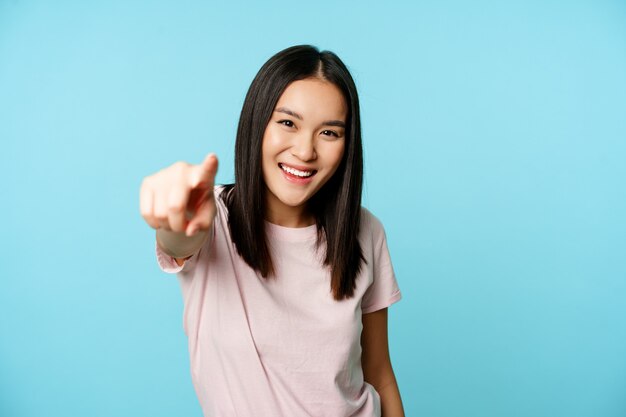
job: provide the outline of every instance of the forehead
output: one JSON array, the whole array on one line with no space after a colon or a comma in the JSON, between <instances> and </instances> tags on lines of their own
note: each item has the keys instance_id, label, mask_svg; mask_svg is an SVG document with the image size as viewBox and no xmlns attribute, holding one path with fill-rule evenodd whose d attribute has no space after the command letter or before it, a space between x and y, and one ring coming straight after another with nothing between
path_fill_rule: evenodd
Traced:
<instances>
[{"instance_id":1,"label":"forehead","mask_svg":"<svg viewBox=\"0 0 626 417\"><path fill-rule=\"evenodd\" d=\"M335 85L329 82L318 79L310 79L298 80L289 84L277 102L276 107L286 107L293 111L302 115L304 119L323 119L325 120L330 118L344 120L344 122L347 115L347 103L340 89Z\"/></svg>"}]
</instances>

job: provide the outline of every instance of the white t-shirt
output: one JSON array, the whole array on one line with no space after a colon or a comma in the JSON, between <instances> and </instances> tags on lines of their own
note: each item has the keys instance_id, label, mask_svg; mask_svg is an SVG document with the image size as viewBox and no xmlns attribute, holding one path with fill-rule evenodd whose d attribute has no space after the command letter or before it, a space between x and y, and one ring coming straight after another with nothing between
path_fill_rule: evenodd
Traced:
<instances>
[{"instance_id":1,"label":"white t-shirt","mask_svg":"<svg viewBox=\"0 0 626 417\"><path fill-rule=\"evenodd\" d=\"M164 272L177 274L184 301L183 327L188 338L192 380L205 416L273 417L324 416L374 417L381 415L380 398L373 386L364 381L361 363L361 315L384 308L400 300L401 296L390 259L384 230L379 220L366 209L362 207L359 239L367 264L363 263L353 298L336 301L331 294L329 269L323 266L321 255L315 251L316 226L289 228L266 222L268 238L277 275L267 279L249 267L237 253L229 233L227 209L219 196L223 186L215 186L217 214L209 237L201 249L181 266L156 245L157 262Z\"/></svg>"}]
</instances>

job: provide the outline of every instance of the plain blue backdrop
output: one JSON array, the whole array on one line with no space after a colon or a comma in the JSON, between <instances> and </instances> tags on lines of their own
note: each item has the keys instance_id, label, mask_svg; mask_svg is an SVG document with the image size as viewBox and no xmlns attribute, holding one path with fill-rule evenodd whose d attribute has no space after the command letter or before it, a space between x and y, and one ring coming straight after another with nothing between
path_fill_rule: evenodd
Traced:
<instances>
[{"instance_id":1,"label":"plain blue backdrop","mask_svg":"<svg viewBox=\"0 0 626 417\"><path fill-rule=\"evenodd\" d=\"M2 191L0 253L0 417L113 416L202 416L190 378L186 340L182 327L182 300L176 278L158 270L154 252L154 232L139 215L139 189L142 178L181 159L196 164L211 150L221 158L217 182L233 181L234 134L245 93L258 69L272 55L285 47L305 43L334 51L346 62L356 81L362 104L365 169L364 205L383 221L403 299L389 309L390 350L407 416L452 417L626 417L626 3L622 1L430 2L283 2L109 1L105 2L0 0L0 178Z\"/></svg>"}]
</instances>

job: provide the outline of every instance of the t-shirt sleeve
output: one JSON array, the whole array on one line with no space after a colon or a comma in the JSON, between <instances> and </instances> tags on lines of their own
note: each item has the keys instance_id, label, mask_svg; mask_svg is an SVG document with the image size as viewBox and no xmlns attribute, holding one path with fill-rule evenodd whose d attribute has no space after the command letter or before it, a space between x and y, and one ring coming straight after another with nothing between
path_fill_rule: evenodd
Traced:
<instances>
[{"instance_id":1,"label":"t-shirt sleeve","mask_svg":"<svg viewBox=\"0 0 626 417\"><path fill-rule=\"evenodd\" d=\"M383 227L379 220L372 215L371 216L373 239L373 281L364 294L361 305L363 314L370 313L387 307L399 301L402 297L395 275L387 244L386 235Z\"/></svg>"}]
</instances>

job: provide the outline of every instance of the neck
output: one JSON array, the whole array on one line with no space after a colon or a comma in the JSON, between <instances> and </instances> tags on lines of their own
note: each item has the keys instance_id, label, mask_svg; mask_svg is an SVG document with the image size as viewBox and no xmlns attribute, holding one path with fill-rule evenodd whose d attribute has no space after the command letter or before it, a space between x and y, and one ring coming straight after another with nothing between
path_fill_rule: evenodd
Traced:
<instances>
[{"instance_id":1,"label":"neck","mask_svg":"<svg viewBox=\"0 0 626 417\"><path fill-rule=\"evenodd\" d=\"M270 223L285 227L296 228L306 227L315 224L315 217L310 213L305 205L296 207L291 207L283 205L275 204L271 201L268 201L266 207L266 220Z\"/></svg>"}]
</instances>

